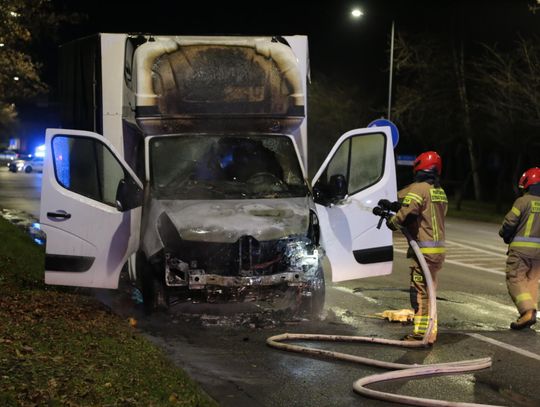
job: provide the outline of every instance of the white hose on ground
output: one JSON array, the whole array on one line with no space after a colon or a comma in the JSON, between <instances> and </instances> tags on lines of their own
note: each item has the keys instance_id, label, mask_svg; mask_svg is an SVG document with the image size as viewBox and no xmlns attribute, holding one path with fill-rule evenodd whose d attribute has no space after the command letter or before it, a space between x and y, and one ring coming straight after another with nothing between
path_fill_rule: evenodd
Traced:
<instances>
[{"instance_id":1,"label":"white hose on ground","mask_svg":"<svg viewBox=\"0 0 540 407\"><path fill-rule=\"evenodd\" d=\"M415 397L401 395L368 389L366 385L381 382L409 378L417 378L427 376L463 373L485 369L491 366L491 358L485 358L427 365L392 363L349 354L291 344L281 342L288 340L297 340L343 342L353 342L374 343L411 348L421 348L429 346L429 338L434 327L436 312L436 297L432 277L424 257L417 243L406 230L402 230L415 254L421 266L426 282L429 300L429 321L427 329L422 341L403 341L369 337L314 334L300 334L286 333L269 337L266 342L270 346L282 350L318 356L323 356L331 358L394 370L386 373L373 375L358 379L353 384L353 390L361 395L372 398L402 404L418 406L473 407L502 407L491 405L448 401Z\"/></svg>"}]
</instances>

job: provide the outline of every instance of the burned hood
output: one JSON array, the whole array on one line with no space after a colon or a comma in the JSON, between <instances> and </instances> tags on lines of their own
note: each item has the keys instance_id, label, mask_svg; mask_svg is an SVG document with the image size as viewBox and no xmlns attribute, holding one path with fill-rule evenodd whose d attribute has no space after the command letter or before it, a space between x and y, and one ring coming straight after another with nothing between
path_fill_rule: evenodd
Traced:
<instances>
[{"instance_id":1,"label":"burned hood","mask_svg":"<svg viewBox=\"0 0 540 407\"><path fill-rule=\"evenodd\" d=\"M167 216L174 226L183 240L209 242L231 243L235 242L242 236L252 236L260 241L276 240L291 235L301 235L307 232L309 221L309 205L307 197L295 198L244 200L214 200L210 201L190 200L179 201L175 200L163 200L155 201L156 206L153 212L160 217Z\"/></svg>"}]
</instances>

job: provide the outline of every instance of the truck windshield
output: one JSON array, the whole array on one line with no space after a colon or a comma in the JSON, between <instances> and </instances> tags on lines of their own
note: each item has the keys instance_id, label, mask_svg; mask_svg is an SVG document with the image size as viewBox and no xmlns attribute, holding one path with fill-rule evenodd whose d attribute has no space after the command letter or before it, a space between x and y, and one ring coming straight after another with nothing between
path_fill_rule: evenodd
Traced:
<instances>
[{"instance_id":1,"label":"truck windshield","mask_svg":"<svg viewBox=\"0 0 540 407\"><path fill-rule=\"evenodd\" d=\"M308 191L292 141L287 136L277 135L252 136L232 135L183 135L154 137L150 140L149 147L151 189L157 199L245 199L295 197L306 196Z\"/></svg>"}]
</instances>

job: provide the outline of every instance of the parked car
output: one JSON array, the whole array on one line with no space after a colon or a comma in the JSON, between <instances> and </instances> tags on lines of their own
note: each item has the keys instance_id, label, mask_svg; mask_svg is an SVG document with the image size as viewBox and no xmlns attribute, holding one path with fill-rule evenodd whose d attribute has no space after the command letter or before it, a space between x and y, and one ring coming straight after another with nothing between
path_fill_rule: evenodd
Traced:
<instances>
[{"instance_id":1,"label":"parked car","mask_svg":"<svg viewBox=\"0 0 540 407\"><path fill-rule=\"evenodd\" d=\"M24 160L16 160L12 161L9 165L9 170L12 172L21 172L30 173L34 171L39 172L43 172L43 157L34 157Z\"/></svg>"},{"instance_id":2,"label":"parked car","mask_svg":"<svg viewBox=\"0 0 540 407\"><path fill-rule=\"evenodd\" d=\"M18 157L18 153L12 150L6 150L0 150L0 161L6 162L10 162L17 159Z\"/></svg>"}]
</instances>

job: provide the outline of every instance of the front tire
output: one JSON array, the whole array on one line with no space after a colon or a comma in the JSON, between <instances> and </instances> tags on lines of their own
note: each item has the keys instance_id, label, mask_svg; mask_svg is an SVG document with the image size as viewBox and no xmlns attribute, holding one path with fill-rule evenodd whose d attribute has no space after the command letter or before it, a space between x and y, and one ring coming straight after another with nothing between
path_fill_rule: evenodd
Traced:
<instances>
[{"instance_id":1,"label":"front tire","mask_svg":"<svg viewBox=\"0 0 540 407\"><path fill-rule=\"evenodd\" d=\"M148 262L145 256L142 252L138 252L136 259L137 280L138 280L142 295L144 306L147 312L166 311L169 307L169 300L167 291L165 286L164 279L159 278L159 273L154 272L154 267Z\"/></svg>"},{"instance_id":2,"label":"front tire","mask_svg":"<svg viewBox=\"0 0 540 407\"><path fill-rule=\"evenodd\" d=\"M31 166L27 166L25 169L25 173L31 173L33 170Z\"/></svg>"},{"instance_id":3,"label":"front tire","mask_svg":"<svg viewBox=\"0 0 540 407\"><path fill-rule=\"evenodd\" d=\"M321 263L319 265L314 275L311 279L306 290L312 294L308 296L302 296L300 307L300 312L309 317L315 319L320 318L324 310L325 298L325 284L324 271Z\"/></svg>"}]
</instances>

